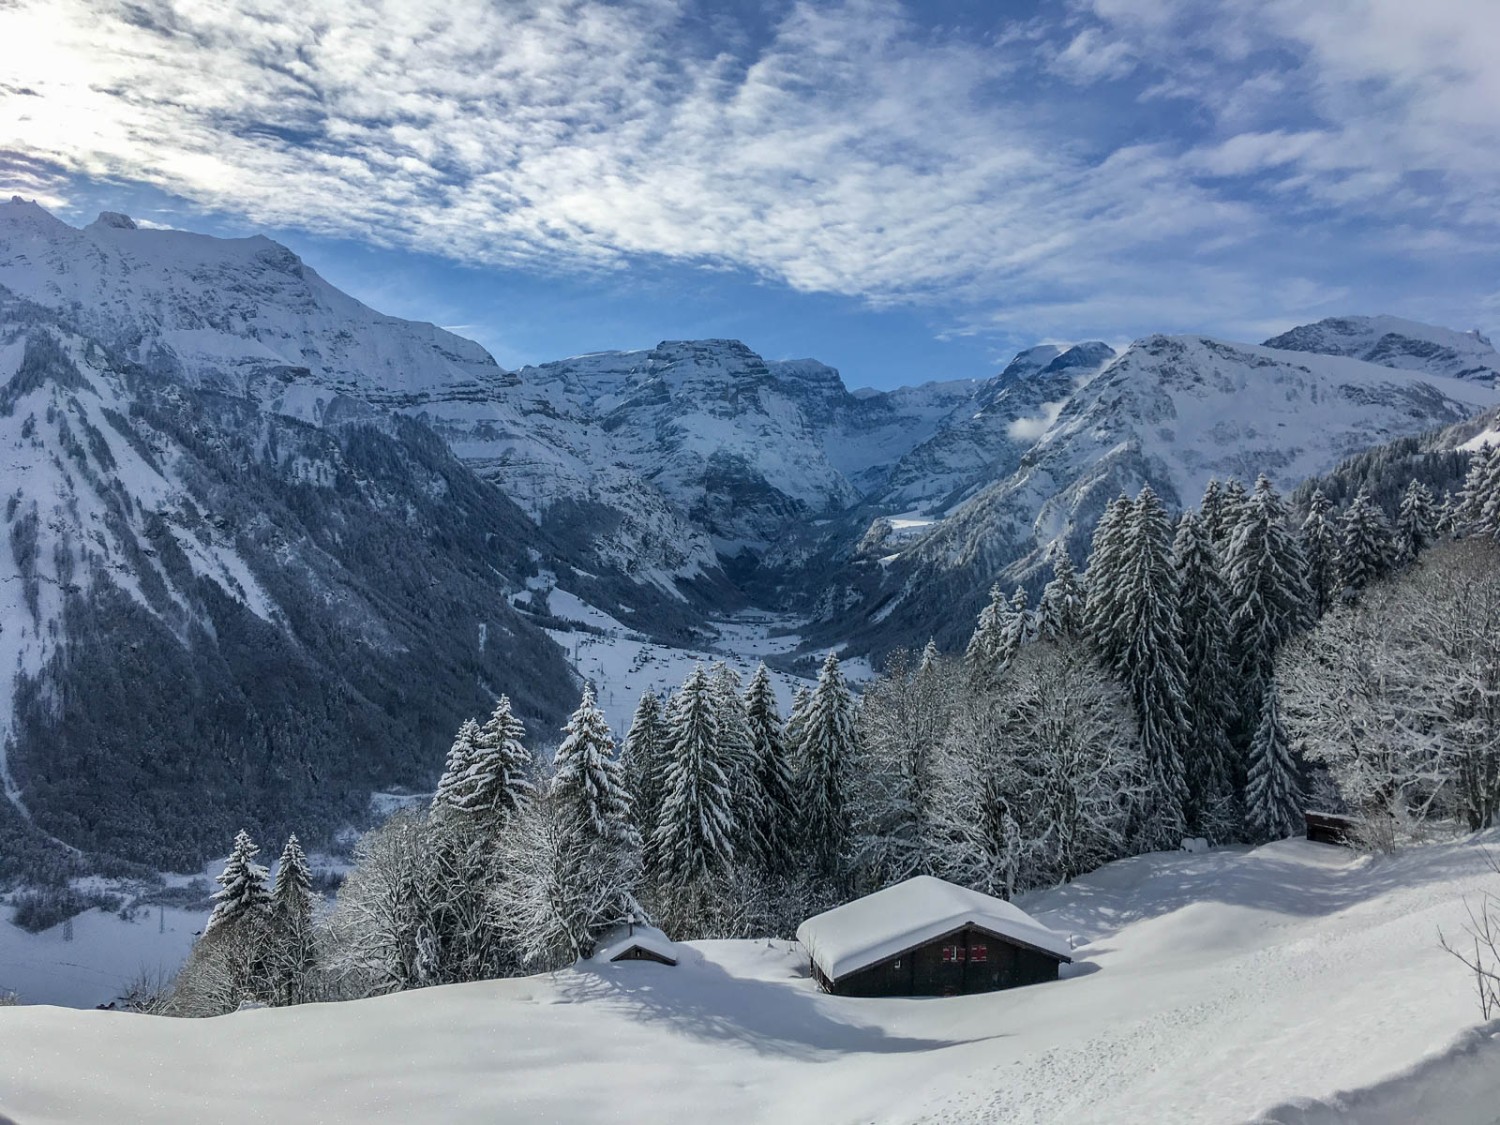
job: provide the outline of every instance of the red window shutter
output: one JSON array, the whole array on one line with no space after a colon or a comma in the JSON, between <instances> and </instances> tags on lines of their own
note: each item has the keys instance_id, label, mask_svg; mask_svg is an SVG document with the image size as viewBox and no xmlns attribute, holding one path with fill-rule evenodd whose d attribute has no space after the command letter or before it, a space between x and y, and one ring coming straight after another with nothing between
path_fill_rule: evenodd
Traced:
<instances>
[{"instance_id":1,"label":"red window shutter","mask_svg":"<svg viewBox=\"0 0 1500 1125\"><path fill-rule=\"evenodd\" d=\"M973 962L987 962L987 945L972 945L969 951L969 959Z\"/></svg>"}]
</instances>

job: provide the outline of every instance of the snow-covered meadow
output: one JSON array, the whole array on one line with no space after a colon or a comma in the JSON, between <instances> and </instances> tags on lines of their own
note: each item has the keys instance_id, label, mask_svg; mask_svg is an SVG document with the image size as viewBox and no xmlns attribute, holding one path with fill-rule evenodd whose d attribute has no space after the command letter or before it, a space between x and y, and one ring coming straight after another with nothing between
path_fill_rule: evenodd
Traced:
<instances>
[{"instance_id":1,"label":"snow-covered meadow","mask_svg":"<svg viewBox=\"0 0 1500 1125\"><path fill-rule=\"evenodd\" d=\"M710 1110L717 1122L996 1121L1039 1122L1434 1122L1493 1125L1500 1077L1500 1024L1480 1026L1466 971L1438 946L1439 932L1458 933L1465 902L1497 880L1475 843L1431 846L1391 857L1368 857L1325 845L1287 841L1258 848L1138 856L1023 901L1038 920L1075 937L1077 962L1059 982L1002 993L944 999L846 999L819 994L795 945L752 941L691 943L678 968L636 962L413 992L344 1004L250 1011L210 1020L178 1020L42 1007L0 1008L0 1112L27 1123L198 1119L231 1122L496 1121L700 1121Z\"/></svg>"}]
</instances>

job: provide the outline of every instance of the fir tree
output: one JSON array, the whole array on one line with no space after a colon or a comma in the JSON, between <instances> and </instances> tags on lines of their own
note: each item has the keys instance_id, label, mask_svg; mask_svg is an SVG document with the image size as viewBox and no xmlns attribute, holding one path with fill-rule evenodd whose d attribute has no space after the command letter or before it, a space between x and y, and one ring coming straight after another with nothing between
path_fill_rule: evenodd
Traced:
<instances>
[{"instance_id":1,"label":"fir tree","mask_svg":"<svg viewBox=\"0 0 1500 1125\"><path fill-rule=\"evenodd\" d=\"M631 817L630 800L625 787L622 768L616 756L614 739L604 714L598 706L591 686L586 686L579 706L571 716L564 730L564 737L556 752L551 787L552 795L562 809L575 817L602 842L634 848L640 844Z\"/></svg>"},{"instance_id":2,"label":"fir tree","mask_svg":"<svg viewBox=\"0 0 1500 1125\"><path fill-rule=\"evenodd\" d=\"M508 697L502 694L488 722L472 731L472 722L464 724L449 754L448 763L434 798L434 809L442 813L481 818L487 821L503 821L530 797L533 787L529 776L532 766L531 757L521 741L525 735L524 726L513 715Z\"/></svg>"},{"instance_id":3,"label":"fir tree","mask_svg":"<svg viewBox=\"0 0 1500 1125\"><path fill-rule=\"evenodd\" d=\"M1215 549L1221 552L1227 544L1229 536L1233 529L1233 524L1227 517L1224 492L1221 484L1217 478L1211 478L1205 488L1199 508L1204 530Z\"/></svg>"},{"instance_id":4,"label":"fir tree","mask_svg":"<svg viewBox=\"0 0 1500 1125\"><path fill-rule=\"evenodd\" d=\"M247 919L259 919L270 903L266 883L268 870L254 861L260 850L243 828L236 835L230 855L222 872L216 879L221 889L214 894L215 905L205 928L205 934Z\"/></svg>"},{"instance_id":5,"label":"fir tree","mask_svg":"<svg viewBox=\"0 0 1500 1125\"><path fill-rule=\"evenodd\" d=\"M850 821L849 795L853 782L852 772L857 766L857 748L854 721L854 700L840 669L836 655L829 652L808 705L801 732L799 781L803 814L803 843L816 865L828 875L837 872L848 844Z\"/></svg>"},{"instance_id":6,"label":"fir tree","mask_svg":"<svg viewBox=\"0 0 1500 1125\"><path fill-rule=\"evenodd\" d=\"M1044 589L1038 608L1037 633L1044 639L1076 639L1084 634L1085 591L1066 548L1059 542L1053 547L1053 576Z\"/></svg>"},{"instance_id":7,"label":"fir tree","mask_svg":"<svg viewBox=\"0 0 1500 1125\"><path fill-rule=\"evenodd\" d=\"M1165 844L1175 844L1182 834L1188 794L1184 762L1193 732L1188 710L1186 672L1178 610L1180 595L1178 575L1172 564L1170 524L1163 503L1147 485L1136 499L1126 547L1126 561L1119 599L1121 616L1116 629L1121 646L1111 666L1125 685L1139 720L1141 743L1151 775L1147 814L1153 839Z\"/></svg>"},{"instance_id":8,"label":"fir tree","mask_svg":"<svg viewBox=\"0 0 1500 1125\"><path fill-rule=\"evenodd\" d=\"M763 662L758 667L746 692L745 705L752 746L753 784L759 797L752 805L753 814L748 835L753 844L754 855L764 870L773 873L788 871L794 856L800 813L791 761L783 735L783 728L770 675Z\"/></svg>"},{"instance_id":9,"label":"fir tree","mask_svg":"<svg viewBox=\"0 0 1500 1125\"><path fill-rule=\"evenodd\" d=\"M1252 498L1248 492L1244 483L1237 479L1230 479L1225 487L1221 508L1223 524L1226 535L1232 537L1244 518ZM1257 482L1257 486L1264 479L1263 475Z\"/></svg>"},{"instance_id":10,"label":"fir tree","mask_svg":"<svg viewBox=\"0 0 1500 1125\"><path fill-rule=\"evenodd\" d=\"M1500 450L1486 442L1473 456L1457 503L1459 522L1463 534L1494 539L1500 538Z\"/></svg>"},{"instance_id":11,"label":"fir tree","mask_svg":"<svg viewBox=\"0 0 1500 1125\"><path fill-rule=\"evenodd\" d=\"M656 827L660 807L666 758L666 729L661 700L654 692L648 691L641 696L626 736L622 753L625 786L631 798L635 826L641 838L648 846Z\"/></svg>"},{"instance_id":12,"label":"fir tree","mask_svg":"<svg viewBox=\"0 0 1500 1125\"><path fill-rule=\"evenodd\" d=\"M1121 628L1121 612L1131 530L1134 520L1134 504L1123 494L1110 503L1095 530L1085 579L1086 587L1085 622L1086 630L1107 666L1115 666L1127 644Z\"/></svg>"},{"instance_id":13,"label":"fir tree","mask_svg":"<svg viewBox=\"0 0 1500 1125\"><path fill-rule=\"evenodd\" d=\"M733 840L737 829L729 772L720 758L719 731L713 689L702 665L696 667L674 697L668 721L667 762L659 821L652 840L653 853L662 876L670 885L684 886L709 874L726 870L734 860Z\"/></svg>"},{"instance_id":14,"label":"fir tree","mask_svg":"<svg viewBox=\"0 0 1500 1125\"><path fill-rule=\"evenodd\" d=\"M1280 718L1279 694L1273 678L1264 691L1259 722L1250 749L1245 797L1247 824L1254 838L1261 840L1280 839L1297 834L1302 824L1301 795L1287 734Z\"/></svg>"},{"instance_id":15,"label":"fir tree","mask_svg":"<svg viewBox=\"0 0 1500 1125\"><path fill-rule=\"evenodd\" d=\"M1432 493L1422 482L1414 478L1410 481L1401 501L1397 521L1398 554L1405 561L1412 561L1436 540L1438 518Z\"/></svg>"},{"instance_id":16,"label":"fir tree","mask_svg":"<svg viewBox=\"0 0 1500 1125\"><path fill-rule=\"evenodd\" d=\"M1196 833L1222 839L1229 820L1228 807L1233 797L1233 751L1228 737L1235 714L1232 687L1229 620L1226 605L1227 592L1216 551L1201 518L1190 510L1181 517L1174 542L1173 557L1180 585L1179 619L1187 682L1187 707L1194 731L1185 762L1188 791L1188 827Z\"/></svg>"},{"instance_id":17,"label":"fir tree","mask_svg":"<svg viewBox=\"0 0 1500 1125\"><path fill-rule=\"evenodd\" d=\"M273 999L278 1004L298 1003L305 999L308 979L315 963L313 940L313 920L316 897L312 891L311 874L305 855L296 836L288 838L281 854L270 896L269 911L270 932L268 957Z\"/></svg>"},{"instance_id":18,"label":"fir tree","mask_svg":"<svg viewBox=\"0 0 1500 1125\"><path fill-rule=\"evenodd\" d=\"M1394 536L1383 512L1372 502L1367 489L1362 488L1345 512L1340 522L1340 546L1338 560L1339 580L1343 588L1357 591L1363 589L1372 581L1386 574L1394 564L1396 550Z\"/></svg>"},{"instance_id":19,"label":"fir tree","mask_svg":"<svg viewBox=\"0 0 1500 1125\"><path fill-rule=\"evenodd\" d=\"M1262 695L1271 677L1275 654L1280 645L1308 623L1310 598L1305 577L1307 566L1297 537L1288 526L1285 506L1266 478L1261 476L1233 534L1222 565L1227 587L1236 686L1241 705L1233 741L1242 761L1260 716Z\"/></svg>"},{"instance_id":20,"label":"fir tree","mask_svg":"<svg viewBox=\"0 0 1500 1125\"><path fill-rule=\"evenodd\" d=\"M1307 567L1307 583L1311 599L1310 607L1314 616L1320 618L1331 606L1338 587L1337 572L1338 534L1330 517L1332 504L1321 489L1316 489L1309 502L1308 512L1301 529L1302 546Z\"/></svg>"},{"instance_id":21,"label":"fir tree","mask_svg":"<svg viewBox=\"0 0 1500 1125\"><path fill-rule=\"evenodd\" d=\"M965 665L975 682L982 683L991 680L1000 666L1009 621L1010 609L999 584L995 582L990 591L989 601L978 617L976 627L965 652Z\"/></svg>"},{"instance_id":22,"label":"fir tree","mask_svg":"<svg viewBox=\"0 0 1500 1125\"><path fill-rule=\"evenodd\" d=\"M1008 614L1000 639L998 657L995 667L995 674L1000 676L1009 665L1024 644L1028 643L1034 635L1032 620L1028 608L1028 595L1023 587L1017 586L1009 603Z\"/></svg>"}]
</instances>

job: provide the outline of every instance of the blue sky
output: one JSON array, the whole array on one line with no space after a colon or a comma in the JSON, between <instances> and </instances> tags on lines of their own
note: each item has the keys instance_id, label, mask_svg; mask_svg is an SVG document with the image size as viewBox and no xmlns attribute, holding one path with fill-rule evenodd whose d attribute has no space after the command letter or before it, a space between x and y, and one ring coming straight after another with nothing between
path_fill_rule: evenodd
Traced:
<instances>
[{"instance_id":1,"label":"blue sky","mask_svg":"<svg viewBox=\"0 0 1500 1125\"><path fill-rule=\"evenodd\" d=\"M1046 340L1125 340L1154 331L1199 331L1250 341L1327 314L1385 311L1462 328L1500 326L1500 93L1500 5L1470 0L1060 0L1042 3L871 0L714 4L683 0L486 2L482 0L219 0L11 0L0 8L0 191L35 197L73 222L113 208L149 221L227 234L266 232L291 246L332 281L386 312L436 321L482 341L505 366L674 337L737 336L770 357L814 356L841 368L852 386L989 374L1019 347Z\"/></svg>"}]
</instances>

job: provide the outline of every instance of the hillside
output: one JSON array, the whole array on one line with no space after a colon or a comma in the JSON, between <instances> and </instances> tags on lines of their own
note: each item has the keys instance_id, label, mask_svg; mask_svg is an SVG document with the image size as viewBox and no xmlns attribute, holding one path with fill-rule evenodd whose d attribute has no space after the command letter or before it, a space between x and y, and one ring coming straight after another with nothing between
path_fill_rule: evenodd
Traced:
<instances>
[{"instance_id":1,"label":"hillside","mask_svg":"<svg viewBox=\"0 0 1500 1125\"><path fill-rule=\"evenodd\" d=\"M1044 922L1075 937L1077 963L1066 980L1003 993L946 999L874 1000L835 998L816 992L799 952L782 942L694 942L676 970L643 962L426 990L336 1005L258 1011L194 1021L50 1008L0 1008L0 1112L26 1122L143 1121L196 1116L222 1121L408 1121L440 1112L445 1121L492 1121L500 1117L575 1122L630 1120L697 1121L711 1104L717 1121L1235 1122L1253 1119L1289 1124L1354 1119L1369 1125L1427 1120L1453 1125L1490 1125L1500 1036L1478 1019L1465 971L1437 946L1438 931L1457 932L1465 916L1462 898L1496 882L1473 843L1437 846L1379 859L1296 840L1254 849L1138 856L1023 901Z\"/></svg>"}]
</instances>

